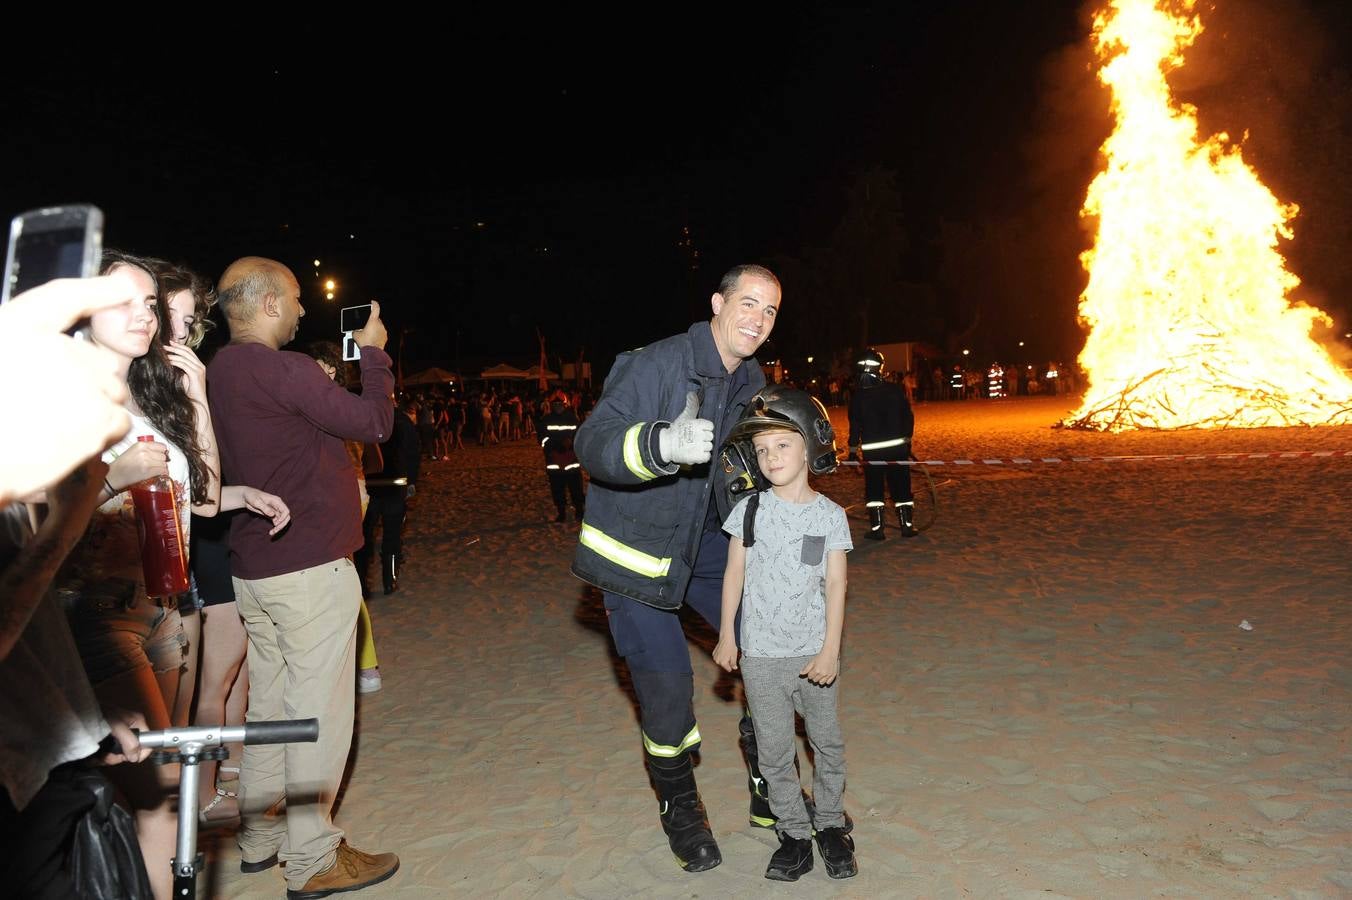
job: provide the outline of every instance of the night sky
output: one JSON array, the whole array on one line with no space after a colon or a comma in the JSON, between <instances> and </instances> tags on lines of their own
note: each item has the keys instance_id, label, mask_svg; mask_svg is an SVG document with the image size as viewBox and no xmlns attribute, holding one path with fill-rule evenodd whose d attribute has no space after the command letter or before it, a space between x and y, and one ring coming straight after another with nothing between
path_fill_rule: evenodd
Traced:
<instances>
[{"instance_id":1,"label":"night sky","mask_svg":"<svg viewBox=\"0 0 1352 900\"><path fill-rule=\"evenodd\" d=\"M52 46L11 46L4 63L3 215L63 201L96 202L107 215L106 245L183 261L213 277L240 254L273 255L296 270L307 309L300 340L334 336L337 307L381 299L394 346L403 331L405 368L535 362L541 330L552 362L584 353L601 374L617 351L672 334L705 315L719 275L735 262L764 261L785 281L785 312L762 358L825 357L863 341L917 340L1014 362L1073 357L1082 339L1073 315L1083 280L1076 256L1088 244L1077 213L1108 127L1107 98L1092 77L1087 39L1091 5L1040 0L737 12L651 6L644 19L465 5L445 25L402 13L377 22L234 21L217 33L115 21ZM1333 0L1220 0L1199 8L1207 29L1174 82L1178 95L1199 106L1203 129L1249 135L1244 154L1279 197L1302 205L1288 257L1308 296L1345 324L1352 309L1352 143L1349 15ZM337 301L324 300L312 262L340 285Z\"/></svg>"}]
</instances>

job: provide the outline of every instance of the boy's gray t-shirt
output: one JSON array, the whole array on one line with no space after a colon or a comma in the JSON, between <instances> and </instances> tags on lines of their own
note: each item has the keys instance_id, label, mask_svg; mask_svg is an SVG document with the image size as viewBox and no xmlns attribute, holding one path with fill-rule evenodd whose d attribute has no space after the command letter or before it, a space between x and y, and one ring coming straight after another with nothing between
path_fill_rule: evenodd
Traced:
<instances>
[{"instance_id":1,"label":"boy's gray t-shirt","mask_svg":"<svg viewBox=\"0 0 1352 900\"><path fill-rule=\"evenodd\" d=\"M755 543L747 549L742 603L741 648L743 655L757 657L815 656L822 649L825 633L825 582L827 554L832 550L852 550L852 542L844 509L820 493L805 505L779 499L771 489L761 493L754 529ZM730 534L741 539L747 498L740 500L722 527Z\"/></svg>"}]
</instances>

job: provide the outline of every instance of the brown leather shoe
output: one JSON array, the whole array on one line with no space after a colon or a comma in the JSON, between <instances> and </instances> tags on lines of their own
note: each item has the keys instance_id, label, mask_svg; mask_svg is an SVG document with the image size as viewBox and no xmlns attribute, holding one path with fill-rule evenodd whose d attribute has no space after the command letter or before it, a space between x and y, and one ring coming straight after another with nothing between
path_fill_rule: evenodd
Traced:
<instances>
[{"instance_id":1,"label":"brown leather shoe","mask_svg":"<svg viewBox=\"0 0 1352 900\"><path fill-rule=\"evenodd\" d=\"M344 840L338 847L334 864L326 871L312 876L301 890L287 890L287 900L315 900L337 893L355 891L385 881L399 869L399 859L394 853L368 854L351 847Z\"/></svg>"}]
</instances>

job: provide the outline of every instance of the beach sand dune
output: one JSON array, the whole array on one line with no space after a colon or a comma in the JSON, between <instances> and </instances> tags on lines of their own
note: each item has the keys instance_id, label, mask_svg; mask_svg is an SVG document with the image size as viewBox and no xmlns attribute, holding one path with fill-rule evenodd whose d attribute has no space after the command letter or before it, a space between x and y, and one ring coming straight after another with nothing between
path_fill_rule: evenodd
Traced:
<instances>
[{"instance_id":1,"label":"beach sand dune","mask_svg":"<svg viewBox=\"0 0 1352 900\"><path fill-rule=\"evenodd\" d=\"M916 540L864 541L861 477L851 469L817 480L817 487L851 510L857 550L851 554L841 700L860 875L831 882L820 865L797 886L772 885L761 877L776 839L747 823L746 778L735 739L741 687L711 664L708 629L694 628L695 700L704 742L698 777L725 863L697 876L678 871L658 825L623 667L613 654L599 597L568 574L577 524L556 525L534 442L463 451L427 467L407 532L408 561L399 593L371 601L385 688L359 699L359 732L338 820L358 848L398 851L403 866L393 880L360 895L411 897L825 897L1352 896L1352 614L1347 524L1352 518L1352 457L1249 459L1252 452L1352 450L1352 428L1102 435L1050 428L1073 407L1068 397L919 405L915 452L925 460L1238 453L1241 458L935 466L914 478L926 531ZM276 897L283 889L278 872L242 876L230 834L213 833L204 897Z\"/></svg>"}]
</instances>

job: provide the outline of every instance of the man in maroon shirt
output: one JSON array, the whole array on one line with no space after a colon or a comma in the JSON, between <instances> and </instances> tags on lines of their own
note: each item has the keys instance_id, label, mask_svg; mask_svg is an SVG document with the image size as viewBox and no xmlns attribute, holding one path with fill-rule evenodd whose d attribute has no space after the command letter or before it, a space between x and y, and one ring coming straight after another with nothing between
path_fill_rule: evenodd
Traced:
<instances>
[{"instance_id":1,"label":"man in maroon shirt","mask_svg":"<svg viewBox=\"0 0 1352 900\"><path fill-rule=\"evenodd\" d=\"M359 493L343 440L381 443L391 432L393 379L384 346L387 334L375 303L367 326L353 335L361 349L362 392L355 396L331 381L309 356L280 349L294 338L302 310L298 281L286 266L271 260L248 256L231 264L219 281L219 301L231 333L231 343L218 352L208 369L209 399L226 483L253 485L284 498L292 512L291 526L272 538L249 517L236 517L231 526L232 571L237 604L248 634L249 698L248 721L318 717L319 742L246 747L241 768L241 869L254 873L284 862L289 899L306 900L376 884L394 874L400 864L394 853L367 854L350 847L332 820L331 810L351 744L354 712L356 626L362 590L349 556L362 545Z\"/></svg>"}]
</instances>

